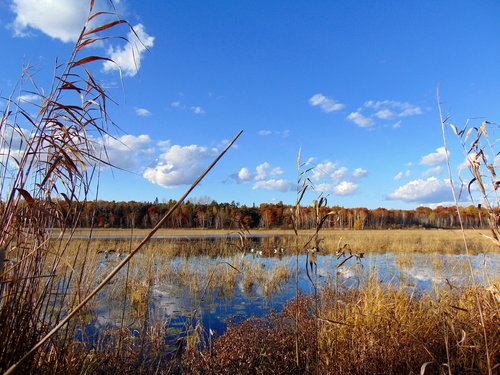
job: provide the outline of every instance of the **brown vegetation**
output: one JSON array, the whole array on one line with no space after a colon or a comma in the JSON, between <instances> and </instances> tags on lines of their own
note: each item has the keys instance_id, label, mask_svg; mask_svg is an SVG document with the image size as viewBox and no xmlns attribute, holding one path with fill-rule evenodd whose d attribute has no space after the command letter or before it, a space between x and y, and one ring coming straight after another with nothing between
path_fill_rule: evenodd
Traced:
<instances>
[{"instance_id":1,"label":"brown vegetation","mask_svg":"<svg viewBox=\"0 0 500 375\"><path fill-rule=\"evenodd\" d=\"M428 373L447 373L474 374L487 372L484 343L475 306L474 292L468 288L460 290L435 290L421 295L383 285L372 279L360 289L325 289L320 292L319 327L317 338L315 333L314 303L312 297L300 296L298 302L290 301L282 313L271 314L266 320L253 319L231 327L209 347L200 352L193 350L186 353L183 359L186 373L249 374L284 374L295 373L308 374L419 374L422 368ZM500 333L497 328L499 319L498 300L498 290L492 291L481 288L480 294L485 314L485 325L490 342L498 344L490 348L494 364L500 361ZM299 308L299 340L300 356L299 367L295 363L294 324L297 304Z\"/></svg>"}]
</instances>

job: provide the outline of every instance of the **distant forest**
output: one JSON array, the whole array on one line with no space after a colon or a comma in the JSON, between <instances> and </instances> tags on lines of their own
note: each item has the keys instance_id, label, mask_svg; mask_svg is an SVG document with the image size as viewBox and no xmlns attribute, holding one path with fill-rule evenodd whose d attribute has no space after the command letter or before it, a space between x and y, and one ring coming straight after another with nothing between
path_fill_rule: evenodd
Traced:
<instances>
[{"instance_id":1,"label":"distant forest","mask_svg":"<svg viewBox=\"0 0 500 375\"><path fill-rule=\"evenodd\" d=\"M179 207L164 225L165 228L237 229L243 227L250 229L292 229L291 206L280 203L249 206L233 203L194 203L189 201ZM455 228L460 227L455 207L438 207L433 209L426 207L419 207L413 210L388 209L346 208L338 206L321 208L322 215L332 212L322 228L349 229L377 229L422 228ZM69 207L63 200L59 202L67 216L71 217L71 212L80 211L79 227L116 228L149 228L154 226L176 202L172 200L166 203L152 202L118 202L98 201L82 203L74 203ZM489 219L488 210L472 206L459 208L466 228L487 228ZM315 224L314 210L310 207L302 207L300 222L300 229L314 228ZM83 205L75 208L76 204Z\"/></svg>"}]
</instances>

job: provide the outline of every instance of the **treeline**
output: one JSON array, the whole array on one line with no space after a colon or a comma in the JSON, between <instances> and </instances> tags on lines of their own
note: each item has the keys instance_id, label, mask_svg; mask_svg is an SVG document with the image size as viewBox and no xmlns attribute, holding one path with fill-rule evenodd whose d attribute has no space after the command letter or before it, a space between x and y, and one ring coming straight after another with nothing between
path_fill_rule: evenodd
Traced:
<instances>
[{"instance_id":1,"label":"treeline","mask_svg":"<svg viewBox=\"0 0 500 375\"><path fill-rule=\"evenodd\" d=\"M280 203L249 206L233 203L193 203L189 201L179 207L164 225L167 228L237 229L243 226L250 229L262 228L292 229L291 206ZM460 226L455 207L438 207L434 209L426 207L419 207L413 210L352 208L335 206L321 208L322 215L332 212L324 224L324 228L353 229L391 229L424 227L429 228L456 228ZM80 227L117 228L149 228L154 226L176 202L172 200L166 203L152 202L117 202L100 201L79 203L79 207L65 205L65 201L60 201L62 211L66 213L67 217L71 217L71 211L80 211L78 223ZM465 228L486 228L488 224L488 212L483 208L470 206L460 208ZM315 215L312 207L302 207L299 223L300 229L309 229L315 227Z\"/></svg>"}]
</instances>

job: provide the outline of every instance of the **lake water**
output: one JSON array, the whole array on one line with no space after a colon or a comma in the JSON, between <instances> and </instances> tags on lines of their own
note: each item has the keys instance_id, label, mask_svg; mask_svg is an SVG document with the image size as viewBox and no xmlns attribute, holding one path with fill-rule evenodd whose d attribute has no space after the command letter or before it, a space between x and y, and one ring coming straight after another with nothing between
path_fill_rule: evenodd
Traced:
<instances>
[{"instance_id":1,"label":"lake water","mask_svg":"<svg viewBox=\"0 0 500 375\"><path fill-rule=\"evenodd\" d=\"M296 295L295 272L297 259L286 250L282 254L279 247L276 256L272 250L266 248L269 256L256 255L257 250L277 240L255 237L246 252L236 252L233 256L223 257L208 255L199 255L187 257L168 257L164 255L153 256L148 263L145 255L137 254L129 271L131 279L147 279L148 269L152 270L152 283L149 289L148 299L149 319L167 325L172 336L168 339L174 342L177 335L200 320L205 330L211 329L217 336L224 332L229 321L239 321L253 316L263 317L273 310L279 310ZM419 293L425 290L431 290L433 286L458 287L470 282L466 256L461 254L413 253L406 254L386 252L365 254L362 259L351 258L340 267L337 266L347 258L330 255L318 255L316 271L307 273L306 255L299 255L299 289L304 295L314 291L313 282L319 287L325 286L354 288L360 285L372 273L381 281ZM122 269L115 283L106 287L99 295L95 303L96 317L87 328L89 336L98 335L103 328L118 328L122 323L123 298L119 297L126 270ZM500 253L471 255L472 264L479 282L500 277ZM119 260L116 256L110 257L101 254L97 262L99 273L103 275L115 266ZM222 239L218 237L210 239L176 239L179 246L207 246L207 241L216 243ZM290 270L290 277L268 289L272 275L278 268ZM233 277L228 283L205 288L213 272L215 278L222 273ZM131 318L128 313L123 324L130 329L141 326L143 320ZM250 283L244 281L251 271L257 280ZM129 290L141 286L140 280L129 286ZM134 308L129 299L127 309ZM249 248L256 248L251 253ZM238 272L227 264L232 265Z\"/></svg>"}]
</instances>

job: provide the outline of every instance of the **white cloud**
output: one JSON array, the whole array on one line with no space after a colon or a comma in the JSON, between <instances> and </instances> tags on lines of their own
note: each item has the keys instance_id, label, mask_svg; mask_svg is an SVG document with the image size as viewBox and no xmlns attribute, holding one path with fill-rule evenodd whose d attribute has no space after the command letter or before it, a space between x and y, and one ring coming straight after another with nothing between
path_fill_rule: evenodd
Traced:
<instances>
[{"instance_id":1,"label":"white cloud","mask_svg":"<svg viewBox=\"0 0 500 375\"><path fill-rule=\"evenodd\" d=\"M331 184L326 183L322 183L314 186L314 190L318 192L329 192L333 189Z\"/></svg>"},{"instance_id":2,"label":"white cloud","mask_svg":"<svg viewBox=\"0 0 500 375\"><path fill-rule=\"evenodd\" d=\"M399 120L391 126L393 127L391 128L397 129L401 127L402 122L403 121Z\"/></svg>"},{"instance_id":3,"label":"white cloud","mask_svg":"<svg viewBox=\"0 0 500 375\"><path fill-rule=\"evenodd\" d=\"M154 149L151 145L151 138L145 134L137 136L128 134L117 138L114 138L106 134L98 143L101 147L100 153L102 158L114 166L124 169L131 169L139 166L140 158L147 157L151 157L154 153Z\"/></svg>"},{"instance_id":4,"label":"white cloud","mask_svg":"<svg viewBox=\"0 0 500 375\"><path fill-rule=\"evenodd\" d=\"M378 111L375 115L382 119L390 119L396 117L405 117L419 115L423 113L422 109L418 106L411 104L407 102L401 102L392 100L388 100L378 101L371 100L364 103L364 107L372 109Z\"/></svg>"},{"instance_id":5,"label":"white cloud","mask_svg":"<svg viewBox=\"0 0 500 375\"><path fill-rule=\"evenodd\" d=\"M426 177L429 176L433 176L437 175L441 173L443 169L442 166L439 165L428 169L422 173L422 176Z\"/></svg>"},{"instance_id":6,"label":"white cloud","mask_svg":"<svg viewBox=\"0 0 500 375\"><path fill-rule=\"evenodd\" d=\"M165 152L160 155L155 165L147 168L143 174L143 177L152 182L163 187L170 188L176 187L183 185L191 184L199 175L204 169L206 160L213 157L217 154L217 150L208 148L203 146L194 145L186 146L174 145L167 148Z\"/></svg>"},{"instance_id":7,"label":"white cloud","mask_svg":"<svg viewBox=\"0 0 500 375\"><path fill-rule=\"evenodd\" d=\"M393 192L389 194L388 199L395 200L400 200L408 202L433 203L447 201L451 201L451 192L449 182L446 180L440 180L435 177L430 177L425 180L421 179L413 180L399 187Z\"/></svg>"},{"instance_id":8,"label":"white cloud","mask_svg":"<svg viewBox=\"0 0 500 375\"><path fill-rule=\"evenodd\" d=\"M138 116L144 117L148 117L152 114L151 113L148 109L142 108L135 108L135 111Z\"/></svg>"},{"instance_id":9,"label":"white cloud","mask_svg":"<svg viewBox=\"0 0 500 375\"><path fill-rule=\"evenodd\" d=\"M289 135L289 130L277 131L266 130L264 129L265 130L260 130L258 133L258 135L263 136L269 136L273 135L280 136L284 138L288 137Z\"/></svg>"},{"instance_id":10,"label":"white cloud","mask_svg":"<svg viewBox=\"0 0 500 375\"><path fill-rule=\"evenodd\" d=\"M204 109L202 107L198 106L191 106L191 111L195 114L204 114L206 113Z\"/></svg>"},{"instance_id":11,"label":"white cloud","mask_svg":"<svg viewBox=\"0 0 500 375\"><path fill-rule=\"evenodd\" d=\"M312 178L314 181L318 181L322 178L326 176L329 176L335 169L337 165L337 164L330 161L325 161L322 163L320 163L316 165L312 171Z\"/></svg>"},{"instance_id":12,"label":"white cloud","mask_svg":"<svg viewBox=\"0 0 500 375\"><path fill-rule=\"evenodd\" d=\"M470 166L470 164L466 157L459 165L457 168L459 173L460 173L464 170L467 170ZM495 168L498 168L497 164L496 166L495 164ZM495 158L495 162L496 164L496 160Z\"/></svg>"},{"instance_id":13,"label":"white cloud","mask_svg":"<svg viewBox=\"0 0 500 375\"><path fill-rule=\"evenodd\" d=\"M420 165L430 165L430 166L439 164L445 161L446 157L446 152L444 147L440 147L436 149L436 152L431 153L427 155L423 156L420 162Z\"/></svg>"},{"instance_id":14,"label":"white cloud","mask_svg":"<svg viewBox=\"0 0 500 375\"><path fill-rule=\"evenodd\" d=\"M351 171L345 166L340 166L330 161L326 160L323 162L318 164L312 171L311 180L312 180L318 183L314 185L314 190L321 192L325 192L332 191L338 195L348 195L353 193L357 190L359 186L357 183L358 180L364 178L369 172L363 168L357 168Z\"/></svg>"},{"instance_id":15,"label":"white cloud","mask_svg":"<svg viewBox=\"0 0 500 375\"><path fill-rule=\"evenodd\" d=\"M348 171L348 168L344 167L341 167L332 173L331 172L330 176L332 180L338 180L344 177Z\"/></svg>"},{"instance_id":16,"label":"white cloud","mask_svg":"<svg viewBox=\"0 0 500 375\"><path fill-rule=\"evenodd\" d=\"M30 103L36 103L40 101L41 100L41 96L36 94L25 94L18 96L17 99L19 102Z\"/></svg>"},{"instance_id":17,"label":"white cloud","mask_svg":"<svg viewBox=\"0 0 500 375\"><path fill-rule=\"evenodd\" d=\"M395 175L393 179L397 181L401 180L403 176L403 172L399 172L399 173Z\"/></svg>"},{"instance_id":18,"label":"white cloud","mask_svg":"<svg viewBox=\"0 0 500 375\"><path fill-rule=\"evenodd\" d=\"M314 95L309 99L309 103L313 106L319 106L324 112L328 113L338 111L346 107L345 106L345 105L323 95L323 94L319 93Z\"/></svg>"},{"instance_id":19,"label":"white cloud","mask_svg":"<svg viewBox=\"0 0 500 375\"><path fill-rule=\"evenodd\" d=\"M202 107L198 105L189 105L189 106L181 101L177 100L170 103L170 107L183 111L189 110L191 112L197 115L202 115L206 113L205 109Z\"/></svg>"},{"instance_id":20,"label":"white cloud","mask_svg":"<svg viewBox=\"0 0 500 375\"><path fill-rule=\"evenodd\" d=\"M170 103L170 105L172 108L176 108L184 110L185 109L185 105L180 101L174 101Z\"/></svg>"},{"instance_id":21,"label":"white cloud","mask_svg":"<svg viewBox=\"0 0 500 375\"><path fill-rule=\"evenodd\" d=\"M294 184L289 181L282 179L277 180L275 179L271 179L267 180L264 180L258 181L254 184L253 188L254 190L259 189L270 190L274 190L278 191L285 192L292 190L294 188Z\"/></svg>"},{"instance_id":22,"label":"white cloud","mask_svg":"<svg viewBox=\"0 0 500 375\"><path fill-rule=\"evenodd\" d=\"M241 180L246 182L251 180L253 179L253 175L251 173L247 168L244 167L240 169L240 170L238 173L238 178Z\"/></svg>"},{"instance_id":23,"label":"white cloud","mask_svg":"<svg viewBox=\"0 0 500 375\"><path fill-rule=\"evenodd\" d=\"M404 177L409 177L411 175L411 171L409 170L404 171L406 172L401 171L396 175L395 175L393 179L397 181L401 180Z\"/></svg>"},{"instance_id":24,"label":"white cloud","mask_svg":"<svg viewBox=\"0 0 500 375\"><path fill-rule=\"evenodd\" d=\"M122 47L110 47L108 50L110 57L114 62L106 61L103 65L105 72L116 70L121 70L127 76L135 76L140 68L142 60L147 49L153 47L155 38L146 33L142 24L139 24L133 27L135 32L130 31L127 35L128 42Z\"/></svg>"},{"instance_id":25,"label":"white cloud","mask_svg":"<svg viewBox=\"0 0 500 375\"><path fill-rule=\"evenodd\" d=\"M19 162L26 151L26 147L28 142L31 137L30 133L27 129L21 128L16 128L16 130L9 126L5 126L2 136L0 139L0 163L5 163L8 159L8 167L15 169L19 168L17 162Z\"/></svg>"},{"instance_id":26,"label":"white cloud","mask_svg":"<svg viewBox=\"0 0 500 375\"><path fill-rule=\"evenodd\" d=\"M355 178L359 178L364 177L368 174L368 171L366 169L360 168L356 168L352 173Z\"/></svg>"},{"instance_id":27,"label":"white cloud","mask_svg":"<svg viewBox=\"0 0 500 375\"><path fill-rule=\"evenodd\" d=\"M169 149L171 145L171 141L169 140L161 140L157 142L158 149L159 148L164 151L168 150Z\"/></svg>"},{"instance_id":28,"label":"white cloud","mask_svg":"<svg viewBox=\"0 0 500 375\"><path fill-rule=\"evenodd\" d=\"M354 123L360 127L370 127L374 124L373 120L365 116L359 112L351 112L347 117L348 120Z\"/></svg>"},{"instance_id":29,"label":"white cloud","mask_svg":"<svg viewBox=\"0 0 500 375\"><path fill-rule=\"evenodd\" d=\"M409 105L407 102L408 106L402 110L399 114L400 117L405 117L419 115L423 113L420 107L416 106Z\"/></svg>"},{"instance_id":30,"label":"white cloud","mask_svg":"<svg viewBox=\"0 0 500 375\"><path fill-rule=\"evenodd\" d=\"M358 187L358 185L352 182L348 181L342 181L342 182L334 187L333 190L336 194L341 195L350 195L357 191Z\"/></svg>"},{"instance_id":31,"label":"white cloud","mask_svg":"<svg viewBox=\"0 0 500 375\"><path fill-rule=\"evenodd\" d=\"M256 180L264 180L267 176L267 170L270 166L271 165L267 162L264 162L256 167L256 171L257 173L255 179Z\"/></svg>"},{"instance_id":32,"label":"white cloud","mask_svg":"<svg viewBox=\"0 0 500 375\"><path fill-rule=\"evenodd\" d=\"M272 167L270 163L265 162L255 167L255 173L252 173L249 169L245 167L241 168L239 172L230 175L230 178L234 179L238 183L247 182L252 180L257 181L263 181L269 178L274 178L280 176L284 174L284 170L280 167Z\"/></svg>"},{"instance_id":33,"label":"white cloud","mask_svg":"<svg viewBox=\"0 0 500 375\"><path fill-rule=\"evenodd\" d=\"M281 167L274 167L269 173L270 176L273 177L279 176L285 173Z\"/></svg>"},{"instance_id":34,"label":"white cloud","mask_svg":"<svg viewBox=\"0 0 500 375\"><path fill-rule=\"evenodd\" d=\"M380 110L374 114L374 115L380 119L387 120L392 119L397 116L396 115L395 113L388 109L382 109L384 110Z\"/></svg>"},{"instance_id":35,"label":"white cloud","mask_svg":"<svg viewBox=\"0 0 500 375\"><path fill-rule=\"evenodd\" d=\"M438 207L448 207L455 206L455 202L453 201L448 201L444 202L430 203L425 206L427 206L432 209L436 209ZM461 200L461 203L469 202L471 201L465 200Z\"/></svg>"},{"instance_id":36,"label":"white cloud","mask_svg":"<svg viewBox=\"0 0 500 375\"><path fill-rule=\"evenodd\" d=\"M79 0L14 0L11 6L12 11L17 15L12 25L14 32L16 36L24 36L29 35L29 30L32 29L38 30L51 37L66 42L74 42L78 37L85 23L88 13L88 2Z\"/></svg>"}]
</instances>

